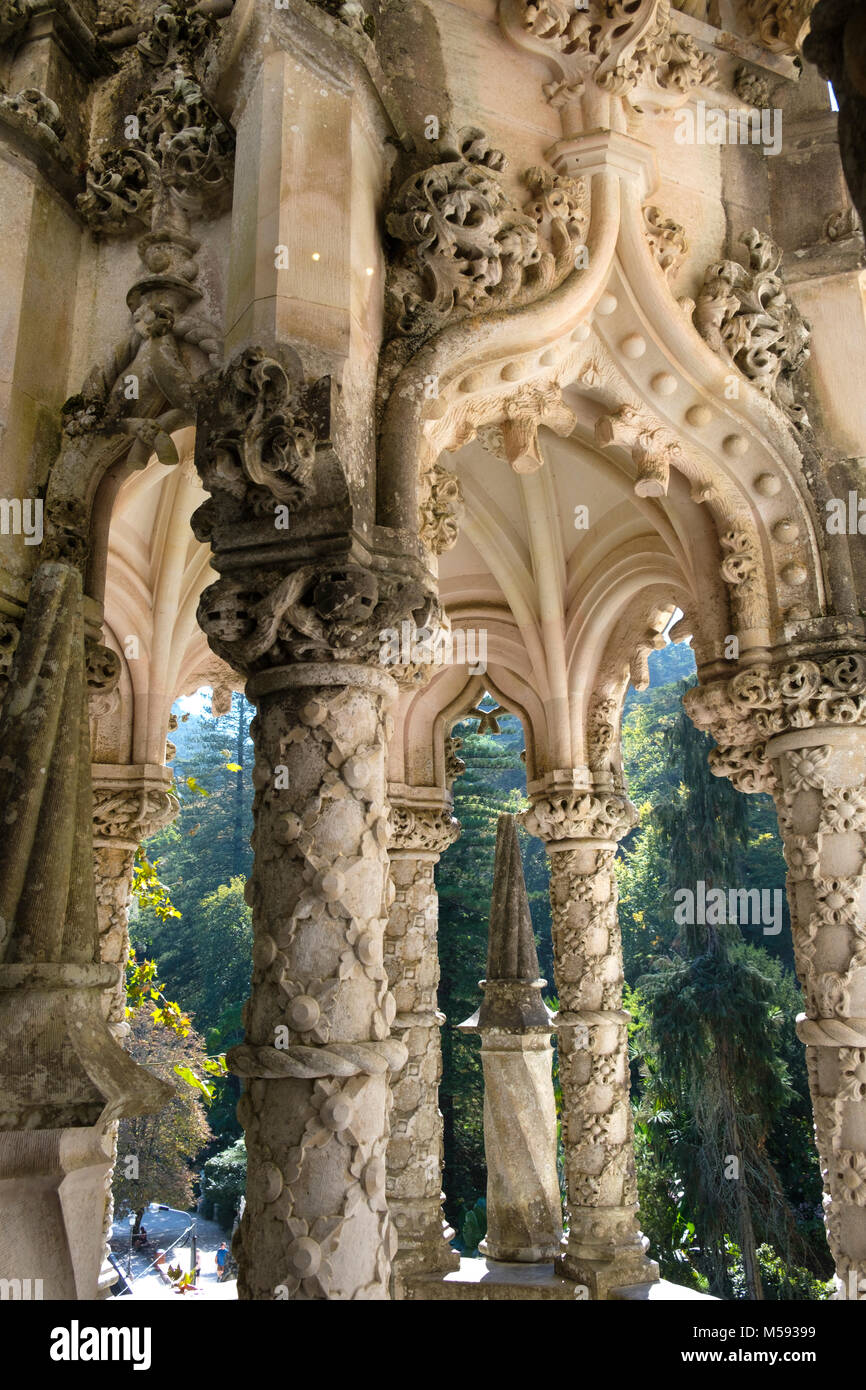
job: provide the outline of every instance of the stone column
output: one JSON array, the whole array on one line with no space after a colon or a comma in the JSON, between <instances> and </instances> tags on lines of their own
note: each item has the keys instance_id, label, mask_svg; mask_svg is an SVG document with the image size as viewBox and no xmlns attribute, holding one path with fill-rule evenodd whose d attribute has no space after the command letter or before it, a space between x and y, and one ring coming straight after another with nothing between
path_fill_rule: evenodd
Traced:
<instances>
[{"instance_id":1,"label":"stone column","mask_svg":"<svg viewBox=\"0 0 866 1390\"><path fill-rule=\"evenodd\" d=\"M246 893L253 912L253 971L243 1044L228 1053L228 1066L247 1083L237 1111L246 1133L248 1167L246 1207L236 1240L239 1297L258 1300L387 1299L395 1240L387 1209L385 1180L390 1101L389 1075L405 1065L406 1047L388 1035L396 1013L382 958L389 870L386 753L398 685L383 667L381 634L410 619L421 627L432 615L433 603L418 566L394 553L380 554L345 527L348 481L331 435L333 391L328 379L306 383L297 353L282 347L242 349L202 398L196 437L196 465L210 497L192 518L196 536L210 542L220 579L201 595L197 616L213 650L248 679L246 693L258 710L250 728L255 750L254 865Z\"/></svg>"},{"instance_id":2,"label":"stone column","mask_svg":"<svg viewBox=\"0 0 866 1390\"><path fill-rule=\"evenodd\" d=\"M797 1021L797 1032L805 1045L818 1146L825 1190L824 1204L828 1241L835 1262L840 1299L866 1299L866 861L866 732L860 728L820 728L786 733L768 742L766 753L778 775L776 797L788 868L788 888L796 964L807 1008Z\"/></svg>"},{"instance_id":3,"label":"stone column","mask_svg":"<svg viewBox=\"0 0 866 1390\"><path fill-rule=\"evenodd\" d=\"M129 951L129 915L135 854L141 842L170 822L178 812L178 803L170 791L173 776L168 768L154 765L130 766L117 764L94 764L92 768L94 865L100 960L118 967L118 983L108 1008L108 1026L121 1043L129 1033L125 1018L125 966Z\"/></svg>"},{"instance_id":4,"label":"stone column","mask_svg":"<svg viewBox=\"0 0 866 1390\"><path fill-rule=\"evenodd\" d=\"M396 1011L382 960L388 872L385 784L385 717L397 687L379 668L313 663L279 668L253 677L247 689L258 710L252 729L255 746L254 867L248 890L255 935L251 997L245 1008L246 1042L229 1052L229 1066L247 1081L239 1107L248 1151L247 1196L238 1249L240 1297L257 1299L386 1299L394 1242L385 1195L385 1156L390 1106L389 1073L405 1062L406 1048L388 1035Z\"/></svg>"},{"instance_id":5,"label":"stone column","mask_svg":"<svg viewBox=\"0 0 866 1390\"><path fill-rule=\"evenodd\" d=\"M689 691L684 702L695 724L713 733L718 746L710 753L711 768L745 792L771 792L775 798L788 870L788 889L796 967L804 991L805 1013L797 1018L797 1032L806 1046L817 1143L825 1187L824 1204L828 1241L836 1266L838 1299L866 1299L866 858L866 651L852 651L853 639L846 651L838 640L783 665L756 664L726 682L716 681Z\"/></svg>"},{"instance_id":6,"label":"stone column","mask_svg":"<svg viewBox=\"0 0 866 1390\"><path fill-rule=\"evenodd\" d=\"M614 862L617 842L635 824L636 813L626 797L609 793L553 791L535 801L523 818L527 829L544 840L550 859L550 880L556 984L559 998L557 1025L568 1214L568 1234L557 1264L558 1272L586 1286L592 1299L606 1299L613 1288L658 1280L658 1265L647 1257L648 1242L639 1229L629 1085L627 1030L629 1016L622 1008L623 971Z\"/></svg>"},{"instance_id":7,"label":"stone column","mask_svg":"<svg viewBox=\"0 0 866 1390\"><path fill-rule=\"evenodd\" d=\"M129 951L129 916L135 852L142 841L169 822L177 814L178 803L169 791L172 778L170 770L161 766L130 766L118 764L96 764L92 766L94 874L100 961L116 968L116 980L103 999L109 1030L122 1047L130 1031L125 1016L126 1002L125 969ZM105 1135L111 1155L111 1167L106 1175L103 1234L106 1256L113 1215L112 1179L117 1156L118 1123L112 1123ZM99 1288L106 1297L117 1276L105 1258Z\"/></svg>"},{"instance_id":8,"label":"stone column","mask_svg":"<svg viewBox=\"0 0 866 1390\"><path fill-rule=\"evenodd\" d=\"M117 985L118 968L100 961L93 878L90 756L81 575L64 563L42 563L35 573L0 722L6 767L0 793L0 818L7 830L0 842L0 1277L12 1281L13 1296L84 1299L100 1297L105 1181L110 1168L110 1127L120 1116L154 1112L169 1099L172 1089L134 1064L107 1029L102 1001Z\"/></svg>"},{"instance_id":9,"label":"stone column","mask_svg":"<svg viewBox=\"0 0 866 1390\"><path fill-rule=\"evenodd\" d=\"M387 1199L397 1233L398 1247L394 1262L395 1292L400 1297L402 1281L411 1274L442 1273L459 1268L459 1256L449 1243L454 1233L442 1217L442 1119L437 1100L442 1067L439 1029L446 1020L437 1007L439 968L437 947L438 897L434 882L434 868L440 856L460 835L459 825L447 809L392 804L390 842L391 902L385 938L385 964L397 1011L392 1028L406 1045L409 1060L393 1084L394 1110L387 1153Z\"/></svg>"}]
</instances>

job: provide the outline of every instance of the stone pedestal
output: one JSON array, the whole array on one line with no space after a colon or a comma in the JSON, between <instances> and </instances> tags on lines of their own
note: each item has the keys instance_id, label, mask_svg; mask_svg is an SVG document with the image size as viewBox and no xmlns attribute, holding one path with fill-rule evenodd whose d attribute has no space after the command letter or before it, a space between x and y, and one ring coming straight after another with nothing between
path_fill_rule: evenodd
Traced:
<instances>
[{"instance_id":1,"label":"stone pedestal","mask_svg":"<svg viewBox=\"0 0 866 1390\"><path fill-rule=\"evenodd\" d=\"M621 1009L623 978L614 860L617 842L635 822L635 810L623 796L570 792L539 799L525 815L526 828L545 840L550 859L550 878L556 982L560 1007L557 1024L569 1229L556 1269L589 1288L592 1299L607 1299L614 1288L656 1281L659 1266L647 1256L648 1242L639 1231L628 1069L627 1014Z\"/></svg>"},{"instance_id":2,"label":"stone pedestal","mask_svg":"<svg viewBox=\"0 0 866 1390\"><path fill-rule=\"evenodd\" d=\"M437 1102L442 1066L439 1030L445 1019L436 1006L439 971L437 948L438 902L433 871L441 853L459 837L459 825L442 809L391 805L390 872L393 895L385 935L385 965L397 1010L391 1031L407 1046L408 1063L393 1081L393 1109L387 1155L387 1200L397 1234L398 1245L394 1260L395 1296L403 1296L403 1280L412 1274L453 1270L459 1266L459 1257L449 1243L454 1234L442 1216L442 1119Z\"/></svg>"},{"instance_id":3,"label":"stone pedestal","mask_svg":"<svg viewBox=\"0 0 866 1390\"><path fill-rule=\"evenodd\" d=\"M4 1299L91 1300L106 1296L100 1285L100 1272L103 1261L103 1223L93 1219L94 1212L102 1210L106 1180L111 1181L111 1147L103 1127L36 1129L13 1135L0 1135L0 1267Z\"/></svg>"}]
</instances>

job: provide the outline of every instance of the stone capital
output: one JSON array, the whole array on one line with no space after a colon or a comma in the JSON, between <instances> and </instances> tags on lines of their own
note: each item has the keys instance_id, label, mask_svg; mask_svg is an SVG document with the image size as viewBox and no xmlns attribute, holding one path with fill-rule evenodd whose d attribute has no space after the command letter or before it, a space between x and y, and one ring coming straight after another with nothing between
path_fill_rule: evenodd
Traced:
<instances>
[{"instance_id":1,"label":"stone capital","mask_svg":"<svg viewBox=\"0 0 866 1390\"><path fill-rule=\"evenodd\" d=\"M620 793L572 790L562 792L552 791L535 799L530 809L519 816L527 831L545 841L549 850L564 850L570 848L570 842L591 839L617 843L637 822L637 812L626 796Z\"/></svg>"},{"instance_id":2,"label":"stone capital","mask_svg":"<svg viewBox=\"0 0 866 1390\"><path fill-rule=\"evenodd\" d=\"M178 802L172 791L173 778L169 768L156 765L133 765L93 764L92 769L93 795L93 842L95 847L135 848L145 839L170 822L178 812Z\"/></svg>"},{"instance_id":3,"label":"stone capital","mask_svg":"<svg viewBox=\"0 0 866 1390\"><path fill-rule=\"evenodd\" d=\"M695 725L711 734L718 746L709 755L714 773L727 776L743 792L772 792L777 784L766 744L784 734L802 734L804 742L810 742L809 731L818 728L826 732L821 741L832 741L832 731L866 726L866 652L854 650L850 641L844 651L831 649L801 654L796 660L757 663L742 670L729 679L696 686L684 695L684 704Z\"/></svg>"},{"instance_id":4,"label":"stone capital","mask_svg":"<svg viewBox=\"0 0 866 1390\"><path fill-rule=\"evenodd\" d=\"M440 855L460 837L461 829L458 821L451 816L449 810L435 807L409 806L392 802L390 815L389 854L421 855Z\"/></svg>"}]
</instances>

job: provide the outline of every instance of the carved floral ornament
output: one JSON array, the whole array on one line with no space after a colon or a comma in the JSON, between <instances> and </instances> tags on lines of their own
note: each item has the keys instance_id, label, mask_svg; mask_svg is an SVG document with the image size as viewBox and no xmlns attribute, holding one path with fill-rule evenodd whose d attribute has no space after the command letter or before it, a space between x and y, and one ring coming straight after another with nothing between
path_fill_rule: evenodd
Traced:
<instances>
[{"instance_id":1,"label":"carved floral ornament","mask_svg":"<svg viewBox=\"0 0 866 1390\"><path fill-rule=\"evenodd\" d=\"M106 842L124 842L137 846L143 839L159 830L173 819L179 809L177 800L167 789L102 787L95 785L94 792L93 830L95 843Z\"/></svg>"},{"instance_id":2,"label":"carved floral ornament","mask_svg":"<svg viewBox=\"0 0 866 1390\"><path fill-rule=\"evenodd\" d=\"M748 267L730 259L708 267L694 310L694 324L708 345L738 368L749 380L780 407L800 430L809 426L805 410L795 402L793 377L808 360L811 327L788 297L779 270L782 253L771 239L753 228L741 238L749 253Z\"/></svg>"},{"instance_id":3,"label":"carved floral ornament","mask_svg":"<svg viewBox=\"0 0 866 1390\"><path fill-rule=\"evenodd\" d=\"M133 225L171 221L170 209L196 216L216 210L226 201L231 185L234 155L234 133L208 100L198 77L208 47L219 34L219 20L177 3L161 3L142 26L137 10L110 8L101 12L101 29L125 28L134 38L134 69L142 73L145 85L137 104L124 121L124 142L93 158L87 167L85 192L76 200L80 214L95 234L117 234ZM129 135L129 120L136 122L135 135Z\"/></svg>"},{"instance_id":4,"label":"carved floral ornament","mask_svg":"<svg viewBox=\"0 0 866 1390\"><path fill-rule=\"evenodd\" d=\"M459 838L461 831L459 823L444 809L391 804L390 812L389 851L442 853Z\"/></svg>"},{"instance_id":5,"label":"carved floral ornament","mask_svg":"<svg viewBox=\"0 0 866 1390\"><path fill-rule=\"evenodd\" d=\"M224 577L204 591L199 602L198 620L214 651L236 669L246 672L299 660L376 659L381 646L381 631L398 626L410 614L417 628L434 629L436 603L417 580L391 572L378 573L355 562L341 567L306 564L287 576L282 571L259 568L241 577Z\"/></svg>"},{"instance_id":6,"label":"carved floral ornament","mask_svg":"<svg viewBox=\"0 0 866 1390\"><path fill-rule=\"evenodd\" d=\"M625 97L634 106L653 111L681 106L694 88L715 86L719 76L713 58L703 52L690 35L676 31L669 0L594 0L581 10L569 0L500 0L500 24L513 43L548 57L558 79L545 86L545 94L554 106L564 106L580 97L589 81L610 94Z\"/></svg>"},{"instance_id":7,"label":"carved floral ornament","mask_svg":"<svg viewBox=\"0 0 866 1390\"><path fill-rule=\"evenodd\" d=\"M123 232L132 221L147 224L156 204L170 195L176 205L192 216L217 209L230 191L234 157L234 135L205 96L198 82L179 66L164 72L135 111L140 131L138 142L125 144L91 161L86 172L86 191L78 199L78 210L93 232L104 234Z\"/></svg>"},{"instance_id":8,"label":"carved floral ornament","mask_svg":"<svg viewBox=\"0 0 866 1390\"><path fill-rule=\"evenodd\" d=\"M690 717L697 726L711 733L718 746L709 756L714 773L728 776L741 791L771 791L775 786L775 775L766 760L766 741L786 731L821 726L866 725L866 656L858 653L792 661L782 666L755 665L729 680L695 687L683 697Z\"/></svg>"},{"instance_id":9,"label":"carved floral ornament","mask_svg":"<svg viewBox=\"0 0 866 1390\"><path fill-rule=\"evenodd\" d=\"M519 817L528 832L549 844L567 840L588 838L617 841L638 822L638 815L633 805L622 795L597 793L589 791L570 791L559 794L550 793L534 800L530 810L522 813Z\"/></svg>"},{"instance_id":10,"label":"carved floral ornament","mask_svg":"<svg viewBox=\"0 0 866 1390\"><path fill-rule=\"evenodd\" d=\"M319 383L306 387L298 357L286 350L283 362L253 347L240 352L222 373L215 372L209 380L217 406L214 417L207 422L195 460L204 486L213 498L197 511L194 525L200 540L209 538L214 521L234 519L241 510L256 515L273 515L275 502L295 508L305 500L311 487L318 439L327 425L319 405L323 392Z\"/></svg>"},{"instance_id":11,"label":"carved floral ornament","mask_svg":"<svg viewBox=\"0 0 866 1390\"><path fill-rule=\"evenodd\" d=\"M399 249L390 262L385 302L393 336L410 340L402 347L392 347L391 358L401 362L425 339L455 317L528 303L550 292L574 267L574 250L587 226L584 184L535 166L523 176L533 198L521 210L512 203L499 177L508 166L504 153L491 148L483 131L466 126L456 136L444 135L432 145L432 161L424 149L425 164L405 178L393 194L385 226ZM384 385L395 371L395 363L385 358Z\"/></svg>"}]
</instances>

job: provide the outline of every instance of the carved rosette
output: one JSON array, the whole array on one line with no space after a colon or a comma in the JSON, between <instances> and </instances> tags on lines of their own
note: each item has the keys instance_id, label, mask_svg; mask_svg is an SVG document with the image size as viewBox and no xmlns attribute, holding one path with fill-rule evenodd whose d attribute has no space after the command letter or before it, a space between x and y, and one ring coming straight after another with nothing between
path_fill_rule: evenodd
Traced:
<instances>
[{"instance_id":1,"label":"carved rosette","mask_svg":"<svg viewBox=\"0 0 866 1390\"><path fill-rule=\"evenodd\" d=\"M728 682L689 692L686 701L690 716L723 744L710 755L714 773L728 776L742 791L769 791L774 795L785 852L795 960L804 995L805 1012L798 1020L798 1033L805 1044L817 1138L825 1186L825 1221L839 1281L838 1298L863 1298L866 1293L866 951L866 792L866 656L825 654L775 667L751 668Z\"/></svg>"},{"instance_id":2,"label":"carved rosette","mask_svg":"<svg viewBox=\"0 0 866 1390\"><path fill-rule=\"evenodd\" d=\"M648 1243L639 1230L628 1069L628 1015L622 1009L623 968L614 865L617 841L638 821L635 809L624 796L571 792L539 799L522 817L527 830L545 840L550 860L550 882L556 983L560 1006L556 1021L563 1104L562 1128L569 1211L569 1239L557 1267L568 1277L587 1285L593 1298L605 1299L612 1287L657 1280L659 1267L646 1257Z\"/></svg>"},{"instance_id":3,"label":"carved rosette","mask_svg":"<svg viewBox=\"0 0 866 1390\"><path fill-rule=\"evenodd\" d=\"M453 1234L442 1217L442 1119L438 1106L438 1088L442 1067L439 1031L444 1019L437 1006L439 967L437 947L438 899L434 882L434 867L439 856L459 837L460 827L447 810L391 805L390 870L392 896L385 936L385 965L397 1010L393 1028L407 1045L408 1062L393 1086L394 1107L387 1153L387 1186L389 1207L397 1230L398 1248L394 1263L397 1295L404 1293L402 1282L408 1275L448 1271L459 1266L459 1258L448 1242Z\"/></svg>"}]
</instances>

